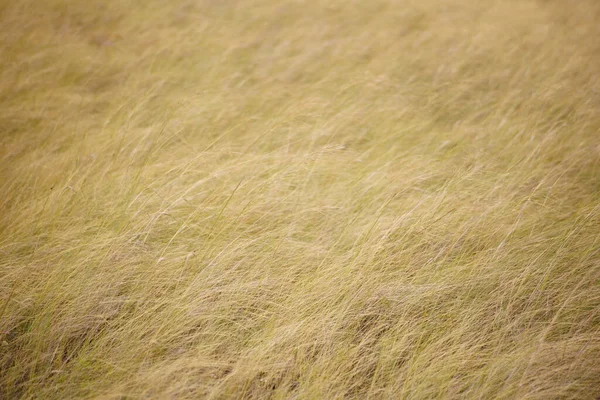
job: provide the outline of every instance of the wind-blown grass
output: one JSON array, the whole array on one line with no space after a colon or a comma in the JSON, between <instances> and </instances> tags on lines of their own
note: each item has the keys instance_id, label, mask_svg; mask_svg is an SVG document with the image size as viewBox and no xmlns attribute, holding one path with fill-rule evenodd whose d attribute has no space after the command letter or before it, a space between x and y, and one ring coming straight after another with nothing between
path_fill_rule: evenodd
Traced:
<instances>
[{"instance_id":1,"label":"wind-blown grass","mask_svg":"<svg viewBox=\"0 0 600 400\"><path fill-rule=\"evenodd\" d=\"M600 394L600 40L600 4L594 1L489 0L251 1L143 1L24 0L0 3L0 398L443 398L596 399Z\"/></svg>"}]
</instances>

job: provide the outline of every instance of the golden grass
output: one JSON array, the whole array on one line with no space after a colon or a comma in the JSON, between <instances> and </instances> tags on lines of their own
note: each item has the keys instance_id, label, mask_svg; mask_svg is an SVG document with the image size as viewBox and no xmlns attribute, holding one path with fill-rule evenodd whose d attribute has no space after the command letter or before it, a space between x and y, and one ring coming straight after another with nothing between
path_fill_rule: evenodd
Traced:
<instances>
[{"instance_id":1,"label":"golden grass","mask_svg":"<svg viewBox=\"0 0 600 400\"><path fill-rule=\"evenodd\" d=\"M596 399L600 394L600 15L597 1L470 0L342 1L206 0L146 1L23 0L0 2L0 398L418 398Z\"/></svg>"}]
</instances>

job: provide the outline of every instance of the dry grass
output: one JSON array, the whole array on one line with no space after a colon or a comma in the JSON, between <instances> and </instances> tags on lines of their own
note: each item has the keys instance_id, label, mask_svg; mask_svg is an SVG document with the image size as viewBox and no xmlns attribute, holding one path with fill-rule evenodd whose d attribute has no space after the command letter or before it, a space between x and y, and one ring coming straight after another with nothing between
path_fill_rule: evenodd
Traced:
<instances>
[{"instance_id":1,"label":"dry grass","mask_svg":"<svg viewBox=\"0 0 600 400\"><path fill-rule=\"evenodd\" d=\"M341 1L207 0L147 1L19 0L0 4L0 398L397 398L416 399L445 398L594 399L600 396L600 43L600 4L596 1L471 0Z\"/></svg>"}]
</instances>

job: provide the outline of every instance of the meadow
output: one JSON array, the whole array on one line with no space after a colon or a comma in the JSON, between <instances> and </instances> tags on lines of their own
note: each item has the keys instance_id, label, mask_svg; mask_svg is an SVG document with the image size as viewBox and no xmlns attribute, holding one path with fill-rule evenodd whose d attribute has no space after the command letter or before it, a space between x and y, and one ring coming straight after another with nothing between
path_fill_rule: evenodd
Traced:
<instances>
[{"instance_id":1,"label":"meadow","mask_svg":"<svg viewBox=\"0 0 600 400\"><path fill-rule=\"evenodd\" d=\"M5 399L559 399L599 399L600 391L600 2L556 0L171 0L0 0L0 398Z\"/></svg>"}]
</instances>

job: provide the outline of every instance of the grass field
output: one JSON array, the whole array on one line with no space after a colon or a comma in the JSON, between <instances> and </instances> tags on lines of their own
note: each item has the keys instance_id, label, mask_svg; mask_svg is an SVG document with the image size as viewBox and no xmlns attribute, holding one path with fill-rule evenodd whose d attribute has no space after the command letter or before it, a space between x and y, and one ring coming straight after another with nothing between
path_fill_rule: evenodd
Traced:
<instances>
[{"instance_id":1,"label":"grass field","mask_svg":"<svg viewBox=\"0 0 600 400\"><path fill-rule=\"evenodd\" d=\"M197 398L302 399L598 399L600 394L600 2L593 0L345 0L111 0L0 0L0 398L193 399Z\"/></svg>"}]
</instances>

